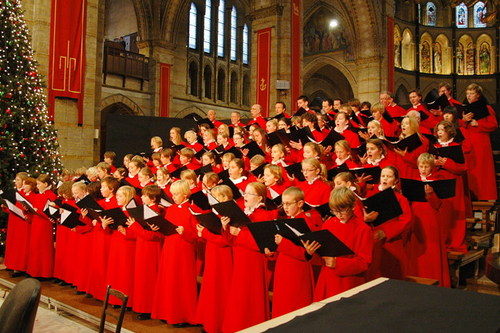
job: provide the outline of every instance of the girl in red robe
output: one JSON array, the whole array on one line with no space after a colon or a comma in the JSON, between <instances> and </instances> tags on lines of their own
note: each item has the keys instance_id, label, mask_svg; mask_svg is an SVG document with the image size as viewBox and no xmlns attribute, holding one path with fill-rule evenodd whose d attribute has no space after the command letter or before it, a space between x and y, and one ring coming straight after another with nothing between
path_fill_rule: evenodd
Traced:
<instances>
[{"instance_id":1,"label":"girl in red robe","mask_svg":"<svg viewBox=\"0 0 500 333\"><path fill-rule=\"evenodd\" d=\"M412 226L412 232L409 245L408 272L411 275L438 280L440 285L446 287L450 287L450 280L448 262L445 241L441 231L444 216L440 216L441 201L434 192L430 185L425 185L425 202L411 201L410 203L413 217ZM439 174L433 173L434 165L434 157L428 153L424 153L418 157L418 167L420 175L417 179L422 181L437 180L441 178Z\"/></svg>"},{"instance_id":2,"label":"girl in red robe","mask_svg":"<svg viewBox=\"0 0 500 333\"><path fill-rule=\"evenodd\" d=\"M106 271L106 285L110 285L129 296L127 306L132 307L134 303L134 288L135 254L135 234L132 233L128 234L125 227L120 225L114 230L110 230L111 235L110 239L107 270ZM125 206L135 197L136 193L134 188L130 186L122 186L116 192L117 205L128 215ZM105 217L101 219L104 230L109 229L109 226L114 223L112 218ZM110 304L117 305L122 303L117 297L109 297Z\"/></svg>"},{"instance_id":3,"label":"girl in red robe","mask_svg":"<svg viewBox=\"0 0 500 333\"><path fill-rule=\"evenodd\" d=\"M145 320L150 318L151 313L158 270L158 265L164 236L161 233L157 232L157 228L153 228L145 229L130 216L127 222L128 227L126 231L128 237L135 237L136 241L135 254L135 266L133 282L134 296L133 311L139 313L138 320ZM158 204L160 200L161 189L155 185L148 185L142 189L142 202L149 207L158 213L163 214L163 211L159 208Z\"/></svg>"},{"instance_id":4,"label":"girl in red robe","mask_svg":"<svg viewBox=\"0 0 500 333\"><path fill-rule=\"evenodd\" d=\"M429 147L429 140L421 135L419 131L419 124L417 119L413 117L404 117L401 123L401 134L400 139L406 138L416 133L419 137L422 143L421 145L411 152L406 149L403 151L399 149L393 149L398 155L396 161L396 166L400 174L401 178L417 179L419 176L417 165L417 159L420 154L427 152Z\"/></svg>"},{"instance_id":5,"label":"girl in red robe","mask_svg":"<svg viewBox=\"0 0 500 333\"><path fill-rule=\"evenodd\" d=\"M309 158L302 161L302 172L305 178L305 181L301 182L297 185L304 193L306 202L311 206L319 206L328 202L331 189L331 186L325 182L326 174L326 169L317 159Z\"/></svg>"},{"instance_id":6,"label":"girl in red robe","mask_svg":"<svg viewBox=\"0 0 500 333\"><path fill-rule=\"evenodd\" d=\"M276 264L274 275L272 317L277 317L308 305L312 303L314 290L314 277L311 263L307 260L305 249L278 234L274 236L277 245L278 243ZM297 187L290 187L284 191L282 198L282 205L287 218L303 218L312 232L320 229L323 222L319 213L315 210L311 210L307 212L303 212L304 198L304 193Z\"/></svg>"},{"instance_id":7,"label":"girl in red robe","mask_svg":"<svg viewBox=\"0 0 500 333\"><path fill-rule=\"evenodd\" d=\"M268 320L270 315L267 282L266 257L260 251L248 228L244 227L238 228L229 225L230 219L224 216L221 220L224 228L224 234L232 244L233 256L233 272L230 285L223 326L223 332L234 332ZM263 183L254 182L247 185L244 197L244 210L252 222L267 221L275 219L277 215L277 211L269 211L264 208L264 200L266 196L266 187Z\"/></svg>"},{"instance_id":8,"label":"girl in red robe","mask_svg":"<svg viewBox=\"0 0 500 333\"><path fill-rule=\"evenodd\" d=\"M28 262L30 255L30 238L33 237L31 229L32 229L33 219L41 218L31 213L19 201L15 204L24 211L27 220L22 220L23 224L19 224L17 231L18 232L16 242L16 250L19 256L17 263L18 266L13 267L14 270L22 272L26 272L28 268ZM22 195L34 209L38 198L36 183L36 178L28 177L23 180L22 190ZM35 230L37 230L37 223L35 220Z\"/></svg>"},{"instance_id":9,"label":"girl in red robe","mask_svg":"<svg viewBox=\"0 0 500 333\"><path fill-rule=\"evenodd\" d=\"M387 221L380 225L372 228L374 243L372 262L367 273L367 280L371 280L382 276L390 278L403 280L406 276L406 266L407 262L406 253L403 246L407 245L412 216L410 206L408 200L395 188L399 182L399 177L397 169L392 166L387 166L381 170L380 184L367 193L367 198L389 188L393 188L397 199L401 207L403 213L399 216ZM365 222L373 221L378 215L376 210L374 214L368 213L365 217ZM367 220L366 216L370 216Z\"/></svg>"},{"instance_id":10,"label":"girl in red robe","mask_svg":"<svg viewBox=\"0 0 500 333\"><path fill-rule=\"evenodd\" d=\"M93 259L90 263L88 278L88 293L98 300L104 300L106 292L106 272L108 263L109 251L109 247L111 235L109 228L104 229L101 221L93 220L92 223L94 227L92 230L92 245L90 255ZM115 194L119 186L119 182L115 179L111 177L107 177L101 181L101 193L104 198L97 203L105 210L118 207L118 206ZM129 165L132 166L132 160Z\"/></svg>"},{"instance_id":11,"label":"girl in red robe","mask_svg":"<svg viewBox=\"0 0 500 333\"><path fill-rule=\"evenodd\" d=\"M22 251L18 251L18 247L26 236L26 222L14 214L9 214L7 228L8 230L6 240L5 259L4 263L7 268L15 271L11 274L15 277L21 275L23 271L25 271L26 266L25 264L26 256L24 256L26 253ZM21 172L16 174L14 181L14 185L17 192L24 193L22 189L24 180L30 176L25 172ZM5 212L9 212L7 206L2 206L2 208Z\"/></svg>"},{"instance_id":12,"label":"girl in red robe","mask_svg":"<svg viewBox=\"0 0 500 333\"><path fill-rule=\"evenodd\" d=\"M54 265L54 247L53 224L49 218L34 214L31 226L31 234L37 237L30 237L28 264L27 265L27 273L33 277L46 278L52 278ZM37 211L42 214L47 200L53 201L58 197L51 189L52 182L48 174L43 174L38 177L36 182L39 193L34 206Z\"/></svg>"},{"instance_id":13,"label":"girl in red robe","mask_svg":"<svg viewBox=\"0 0 500 333\"><path fill-rule=\"evenodd\" d=\"M349 123L350 125L349 116L344 112L339 112L335 117L335 126L332 130L344 136L345 140L349 142L350 147L355 148L359 147L361 143L360 142L359 137L356 133L349 129Z\"/></svg>"},{"instance_id":14,"label":"girl in red robe","mask_svg":"<svg viewBox=\"0 0 500 333\"><path fill-rule=\"evenodd\" d=\"M323 265L314 292L314 301L320 301L365 283L365 279L364 275L368 268L372 258L373 242L373 237L370 227L353 214L354 210L356 198L352 191L344 187L340 187L333 190L329 202L330 207L336 216L329 219L323 224L322 229L328 230L333 234L354 252L354 254L345 256L335 257L320 257L314 254L321 245L317 241L309 242L302 242L308 254L316 261L321 261Z\"/></svg>"},{"instance_id":15,"label":"girl in red robe","mask_svg":"<svg viewBox=\"0 0 500 333\"><path fill-rule=\"evenodd\" d=\"M473 199L480 200L489 200L496 201L498 197L495 172L490 135L491 132L495 131L498 127L495 111L490 105L486 105L489 115L478 120L474 119L474 114L471 112L463 116L463 120L466 121L466 126L471 144L474 146L475 152L476 163L470 166L468 170L469 182L470 189L473 195ZM474 83L468 86L466 90L467 100L469 104L479 102L484 98L482 95L482 88L478 85Z\"/></svg>"},{"instance_id":16,"label":"girl in red robe","mask_svg":"<svg viewBox=\"0 0 500 333\"><path fill-rule=\"evenodd\" d=\"M196 321L203 325L204 331L211 333L221 332L226 309L226 305L229 294L228 286L230 285L232 272L232 252L231 245L226 237L220 234L213 233L199 224L197 224L198 237L206 241L205 258L205 266L196 315ZM233 199L233 194L230 187L226 185L220 185L215 187L211 190L211 194L220 202L225 202Z\"/></svg>"},{"instance_id":17,"label":"girl in red robe","mask_svg":"<svg viewBox=\"0 0 500 333\"><path fill-rule=\"evenodd\" d=\"M188 181L180 180L173 183L170 190L175 204L166 209L165 218L178 226L175 234L164 237L164 243L160 257L156 287L151 316L152 318L165 320L170 324L179 327L196 324L197 290L196 257L195 249L197 236L195 227L196 222L189 210L189 202L190 190Z\"/></svg>"},{"instance_id":18,"label":"girl in red robe","mask_svg":"<svg viewBox=\"0 0 500 333\"><path fill-rule=\"evenodd\" d=\"M456 178L456 191L455 196L442 200L444 209L442 209L443 213L447 215L442 219L450 225L443 225L443 236L446 240L447 248L452 251L467 252L467 247L465 243L466 229L466 211L473 208L464 206L465 199L463 179L466 175L467 167L466 163L459 163L451 158L441 157L436 157L436 166L440 167L440 171L444 173L446 178ZM438 141L434 146L435 148L450 147L458 147L462 148L467 146L467 142L465 139L462 144L457 143L453 140L456 134L456 130L450 122L442 121L436 126L435 133Z\"/></svg>"}]
</instances>

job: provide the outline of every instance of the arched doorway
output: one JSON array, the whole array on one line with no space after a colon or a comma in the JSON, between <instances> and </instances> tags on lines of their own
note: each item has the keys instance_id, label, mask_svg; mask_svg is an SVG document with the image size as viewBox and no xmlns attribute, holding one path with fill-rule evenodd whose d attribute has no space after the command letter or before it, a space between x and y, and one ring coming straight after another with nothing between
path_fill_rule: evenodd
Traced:
<instances>
[{"instance_id":1,"label":"arched doorway","mask_svg":"<svg viewBox=\"0 0 500 333\"><path fill-rule=\"evenodd\" d=\"M354 97L353 90L350 83L343 73L332 65L325 65L313 73L310 77L305 79L303 88L304 94L308 96L310 101L320 98L322 99L327 98L340 98L344 102Z\"/></svg>"},{"instance_id":2,"label":"arched doorway","mask_svg":"<svg viewBox=\"0 0 500 333\"><path fill-rule=\"evenodd\" d=\"M99 157L101 160L103 155L106 150L107 124L107 119L109 114L130 115L137 115L130 107L125 104L121 102L117 102L107 106L101 112L100 146L99 149L100 152ZM118 165L122 161L117 161Z\"/></svg>"}]
</instances>

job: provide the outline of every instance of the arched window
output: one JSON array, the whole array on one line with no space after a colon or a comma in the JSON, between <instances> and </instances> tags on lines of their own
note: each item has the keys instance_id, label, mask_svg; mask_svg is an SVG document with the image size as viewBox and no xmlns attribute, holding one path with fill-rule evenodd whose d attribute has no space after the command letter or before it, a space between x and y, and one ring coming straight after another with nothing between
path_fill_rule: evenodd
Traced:
<instances>
[{"instance_id":1,"label":"arched window","mask_svg":"<svg viewBox=\"0 0 500 333\"><path fill-rule=\"evenodd\" d=\"M229 107L244 110L250 104L250 96L253 86L250 85L250 52L251 38L248 12L250 8L247 2L240 0L191 0L190 6L185 8L186 50L187 54L185 66L186 76L186 97L194 100L193 96L216 102L222 107ZM245 80L246 75L245 93L242 92Z\"/></svg>"},{"instance_id":2,"label":"arched window","mask_svg":"<svg viewBox=\"0 0 500 333\"><path fill-rule=\"evenodd\" d=\"M249 32L247 24L245 24L243 30L243 42L242 59L244 65L245 63L245 65L249 63Z\"/></svg>"},{"instance_id":3,"label":"arched window","mask_svg":"<svg viewBox=\"0 0 500 333\"><path fill-rule=\"evenodd\" d=\"M191 3L191 6L189 14L189 38L188 45L189 43L189 48L194 49L196 49L197 45L197 9L194 3Z\"/></svg>"},{"instance_id":4,"label":"arched window","mask_svg":"<svg viewBox=\"0 0 500 333\"><path fill-rule=\"evenodd\" d=\"M223 69L219 69L217 77L217 99L223 101L225 100L225 73Z\"/></svg>"},{"instance_id":5,"label":"arched window","mask_svg":"<svg viewBox=\"0 0 500 333\"><path fill-rule=\"evenodd\" d=\"M474 6L473 8L474 12L473 11L474 19L474 27L477 28L482 28L487 26L487 24L482 22L482 20L486 15L487 9L485 6L484 2L480 1L478 1Z\"/></svg>"},{"instance_id":6,"label":"arched window","mask_svg":"<svg viewBox=\"0 0 500 333\"><path fill-rule=\"evenodd\" d=\"M427 2L426 7L426 25L431 26L436 26L437 17L436 6L433 2Z\"/></svg>"},{"instance_id":7,"label":"arched window","mask_svg":"<svg viewBox=\"0 0 500 333\"><path fill-rule=\"evenodd\" d=\"M250 105L250 81L248 75L245 75L243 79L243 88L242 86L243 94L243 104L246 105Z\"/></svg>"},{"instance_id":8,"label":"arched window","mask_svg":"<svg viewBox=\"0 0 500 333\"><path fill-rule=\"evenodd\" d=\"M468 8L463 2L457 6L456 9L456 24L457 28L467 28L468 26Z\"/></svg>"},{"instance_id":9,"label":"arched window","mask_svg":"<svg viewBox=\"0 0 500 333\"><path fill-rule=\"evenodd\" d=\"M231 74L230 85L230 102L233 103L237 103L237 99L238 83L238 78L236 72L232 72Z\"/></svg>"},{"instance_id":10,"label":"arched window","mask_svg":"<svg viewBox=\"0 0 500 333\"><path fill-rule=\"evenodd\" d=\"M189 68L189 82L188 88L189 94L193 95L194 96L198 96L198 67L197 65L194 61L190 63Z\"/></svg>"},{"instance_id":11,"label":"arched window","mask_svg":"<svg viewBox=\"0 0 500 333\"><path fill-rule=\"evenodd\" d=\"M209 53L211 52L211 0L206 0L205 6L204 25L204 42L203 44L204 52Z\"/></svg>"},{"instance_id":12,"label":"arched window","mask_svg":"<svg viewBox=\"0 0 500 333\"><path fill-rule=\"evenodd\" d=\"M217 37L218 35L217 44L217 55L220 57L224 57L224 33L225 11L225 2L224 0L220 0L218 10L218 20Z\"/></svg>"},{"instance_id":13,"label":"arched window","mask_svg":"<svg viewBox=\"0 0 500 333\"><path fill-rule=\"evenodd\" d=\"M236 61L237 55L236 49L237 41L237 11L235 7L233 5L231 12L231 33L230 54L230 58L232 61Z\"/></svg>"},{"instance_id":14,"label":"arched window","mask_svg":"<svg viewBox=\"0 0 500 333\"><path fill-rule=\"evenodd\" d=\"M206 66L204 70L204 97L209 99L212 98L212 88L211 90L212 84L212 72L210 67L208 66Z\"/></svg>"}]
</instances>

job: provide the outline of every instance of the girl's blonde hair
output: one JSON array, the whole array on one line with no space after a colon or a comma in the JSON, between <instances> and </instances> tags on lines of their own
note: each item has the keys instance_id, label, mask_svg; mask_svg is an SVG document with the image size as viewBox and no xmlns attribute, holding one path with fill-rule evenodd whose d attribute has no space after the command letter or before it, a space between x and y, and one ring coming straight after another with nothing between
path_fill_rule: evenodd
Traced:
<instances>
[{"instance_id":1,"label":"girl's blonde hair","mask_svg":"<svg viewBox=\"0 0 500 333\"><path fill-rule=\"evenodd\" d=\"M331 210L341 210L348 209L353 210L355 206L356 198L353 192L349 189L344 187L340 187L335 189L330 193L329 204Z\"/></svg>"},{"instance_id":2,"label":"girl's blonde hair","mask_svg":"<svg viewBox=\"0 0 500 333\"><path fill-rule=\"evenodd\" d=\"M130 202L134 197L136 194L135 188L127 185L128 186L122 186L115 192L120 193L122 193L125 199L124 206Z\"/></svg>"}]
</instances>

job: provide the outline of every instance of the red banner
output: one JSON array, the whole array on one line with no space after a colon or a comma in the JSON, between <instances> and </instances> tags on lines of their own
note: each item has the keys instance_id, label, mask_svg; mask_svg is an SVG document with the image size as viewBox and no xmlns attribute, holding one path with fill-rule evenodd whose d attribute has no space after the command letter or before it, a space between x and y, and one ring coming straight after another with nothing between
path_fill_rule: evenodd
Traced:
<instances>
[{"instance_id":1,"label":"red banner","mask_svg":"<svg viewBox=\"0 0 500 333\"><path fill-rule=\"evenodd\" d=\"M160 75L159 108L159 117L167 117L169 114L170 92L170 78L171 66L170 64L160 63Z\"/></svg>"},{"instance_id":2,"label":"red banner","mask_svg":"<svg viewBox=\"0 0 500 333\"><path fill-rule=\"evenodd\" d=\"M388 78L387 89L390 91L394 91L394 77L395 73L394 66L394 18L389 16L387 18L387 28L388 34L387 39L388 65L387 63L388 73Z\"/></svg>"},{"instance_id":3,"label":"red banner","mask_svg":"<svg viewBox=\"0 0 500 333\"><path fill-rule=\"evenodd\" d=\"M301 63L302 41L301 9L301 0L292 0L291 5L291 48L290 52L291 56L291 93L292 103L294 103L299 96L302 95L301 78Z\"/></svg>"},{"instance_id":4,"label":"red banner","mask_svg":"<svg viewBox=\"0 0 500 333\"><path fill-rule=\"evenodd\" d=\"M257 31L257 58L256 103L262 106L262 116L267 117L269 113L270 95L270 75L271 53L271 28L266 28Z\"/></svg>"},{"instance_id":5,"label":"red banner","mask_svg":"<svg viewBox=\"0 0 500 333\"><path fill-rule=\"evenodd\" d=\"M83 123L83 99L85 72L85 45L86 23L86 0L76 0L72 1L58 0L52 0L51 17L51 30L48 79L49 83L48 92L48 96L49 108L48 112L50 120L53 121L54 117L54 106L56 97L61 97L70 98L78 100L78 124L80 127Z\"/></svg>"}]
</instances>

